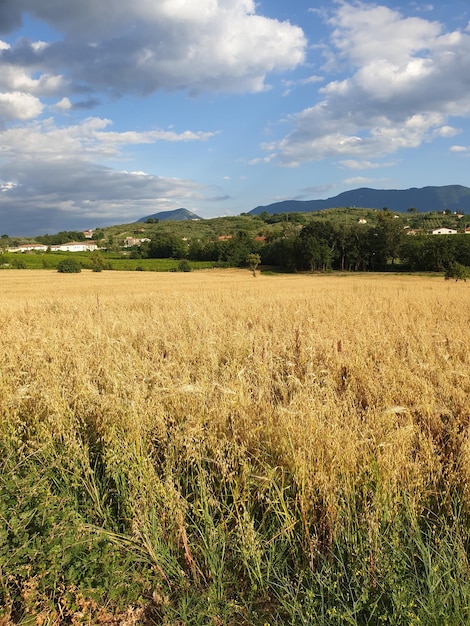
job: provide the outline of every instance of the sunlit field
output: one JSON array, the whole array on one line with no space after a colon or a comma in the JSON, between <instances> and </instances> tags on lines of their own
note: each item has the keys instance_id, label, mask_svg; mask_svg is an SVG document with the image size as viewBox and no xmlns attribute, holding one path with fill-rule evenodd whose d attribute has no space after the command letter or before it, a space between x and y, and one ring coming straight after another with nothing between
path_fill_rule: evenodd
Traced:
<instances>
[{"instance_id":1,"label":"sunlit field","mask_svg":"<svg viewBox=\"0 0 470 626\"><path fill-rule=\"evenodd\" d=\"M253 275L247 270L211 270L187 273L114 272L63 274L47 270L11 270L0 273L0 412L0 624L165 624L169 626L385 624L468 624L470 620L470 333L470 283L444 281L442 277L375 275Z\"/></svg>"}]
</instances>

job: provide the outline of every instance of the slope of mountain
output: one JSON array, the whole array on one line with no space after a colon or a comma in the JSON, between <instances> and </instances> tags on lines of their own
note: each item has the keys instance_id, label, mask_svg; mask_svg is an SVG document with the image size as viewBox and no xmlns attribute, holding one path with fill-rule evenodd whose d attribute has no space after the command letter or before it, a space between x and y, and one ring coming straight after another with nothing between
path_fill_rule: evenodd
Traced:
<instances>
[{"instance_id":1,"label":"slope of mountain","mask_svg":"<svg viewBox=\"0 0 470 626\"><path fill-rule=\"evenodd\" d=\"M281 213L317 211L330 208L345 207L372 208L381 209L385 207L395 212L403 212L415 207L419 212L430 212L448 210L464 213L470 213L470 188L459 185L450 185L448 186L430 186L422 188L413 188L402 190L379 190L368 188L362 188L345 192L331 198L323 200L298 201L294 200L278 202L265 206L259 206L249 212L255 216L265 212L270 214Z\"/></svg>"},{"instance_id":2,"label":"slope of mountain","mask_svg":"<svg viewBox=\"0 0 470 626\"><path fill-rule=\"evenodd\" d=\"M156 213L151 215L140 218L137 222L145 222L150 219L167 220L179 221L190 220L199 220L203 219L194 213L184 208L180 208L175 210Z\"/></svg>"}]
</instances>

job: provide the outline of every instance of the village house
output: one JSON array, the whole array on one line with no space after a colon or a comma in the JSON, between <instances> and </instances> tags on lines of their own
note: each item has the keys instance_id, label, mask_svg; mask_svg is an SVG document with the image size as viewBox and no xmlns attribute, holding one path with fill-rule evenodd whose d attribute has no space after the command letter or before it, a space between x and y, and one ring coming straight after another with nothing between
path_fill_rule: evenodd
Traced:
<instances>
[{"instance_id":1,"label":"village house","mask_svg":"<svg viewBox=\"0 0 470 626\"><path fill-rule=\"evenodd\" d=\"M98 249L98 247L95 241L90 240L85 242L70 242L58 245L54 245L50 246L50 251L71 252L91 252Z\"/></svg>"},{"instance_id":2,"label":"village house","mask_svg":"<svg viewBox=\"0 0 470 626\"><path fill-rule=\"evenodd\" d=\"M29 244L21 244L20 246L12 248L7 248L8 252L16 253L17 252L25 253L30 252L44 252L47 250L47 246L43 244L35 243Z\"/></svg>"},{"instance_id":3,"label":"village house","mask_svg":"<svg viewBox=\"0 0 470 626\"><path fill-rule=\"evenodd\" d=\"M140 246L143 242L148 242L152 241L148 238L140 238L126 237L124 241L124 247L129 248L127 247Z\"/></svg>"},{"instance_id":4,"label":"village house","mask_svg":"<svg viewBox=\"0 0 470 626\"><path fill-rule=\"evenodd\" d=\"M457 234L457 230L448 228L439 228L431 231L432 236L433 235L448 235Z\"/></svg>"}]
</instances>

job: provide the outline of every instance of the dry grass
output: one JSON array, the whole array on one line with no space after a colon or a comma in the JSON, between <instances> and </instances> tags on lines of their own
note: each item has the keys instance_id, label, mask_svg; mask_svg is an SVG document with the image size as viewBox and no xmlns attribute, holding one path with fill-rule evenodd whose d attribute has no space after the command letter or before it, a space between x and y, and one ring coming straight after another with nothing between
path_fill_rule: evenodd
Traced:
<instances>
[{"instance_id":1,"label":"dry grass","mask_svg":"<svg viewBox=\"0 0 470 626\"><path fill-rule=\"evenodd\" d=\"M216 577L194 547L188 515L194 495L178 471L209 472L212 466L221 486L240 481L267 512L274 483L294 490L298 516L286 507L278 531L288 537L294 527L302 526L303 549L312 568L317 553L328 551L345 530L352 497L360 500L369 539L403 510L405 493L411 516L419 519L434 501L438 511L449 510L457 492L464 508L470 504L470 334L470 286L434 278L385 275L252 276L248 271L212 270L188 274L115 273L64 275L46 271L10 271L0 273L1 313L0 349L2 356L0 391L1 431L19 437L30 455L46 448L68 457L60 461L64 471L78 476L95 502L95 525L106 527L106 505L93 482L90 449L99 446L106 473L122 496L121 516L127 520L130 534L166 579L172 566L157 553L156 533L179 546L194 582ZM255 560L259 547L248 507L223 512L226 518L234 517L242 559Z\"/></svg>"}]
</instances>

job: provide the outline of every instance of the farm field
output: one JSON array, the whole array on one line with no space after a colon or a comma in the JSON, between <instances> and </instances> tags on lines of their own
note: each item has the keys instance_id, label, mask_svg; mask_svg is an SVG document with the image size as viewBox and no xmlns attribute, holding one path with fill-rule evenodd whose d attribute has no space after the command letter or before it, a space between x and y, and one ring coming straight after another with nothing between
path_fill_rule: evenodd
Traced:
<instances>
[{"instance_id":1,"label":"farm field","mask_svg":"<svg viewBox=\"0 0 470 626\"><path fill-rule=\"evenodd\" d=\"M470 334L470 284L423 276L357 274L252 276L248 270L209 270L187 273L113 272L66 274L46 269L0 271L0 624L122 624L298 626L355 624L430 625L470 623Z\"/></svg>"}]
</instances>

